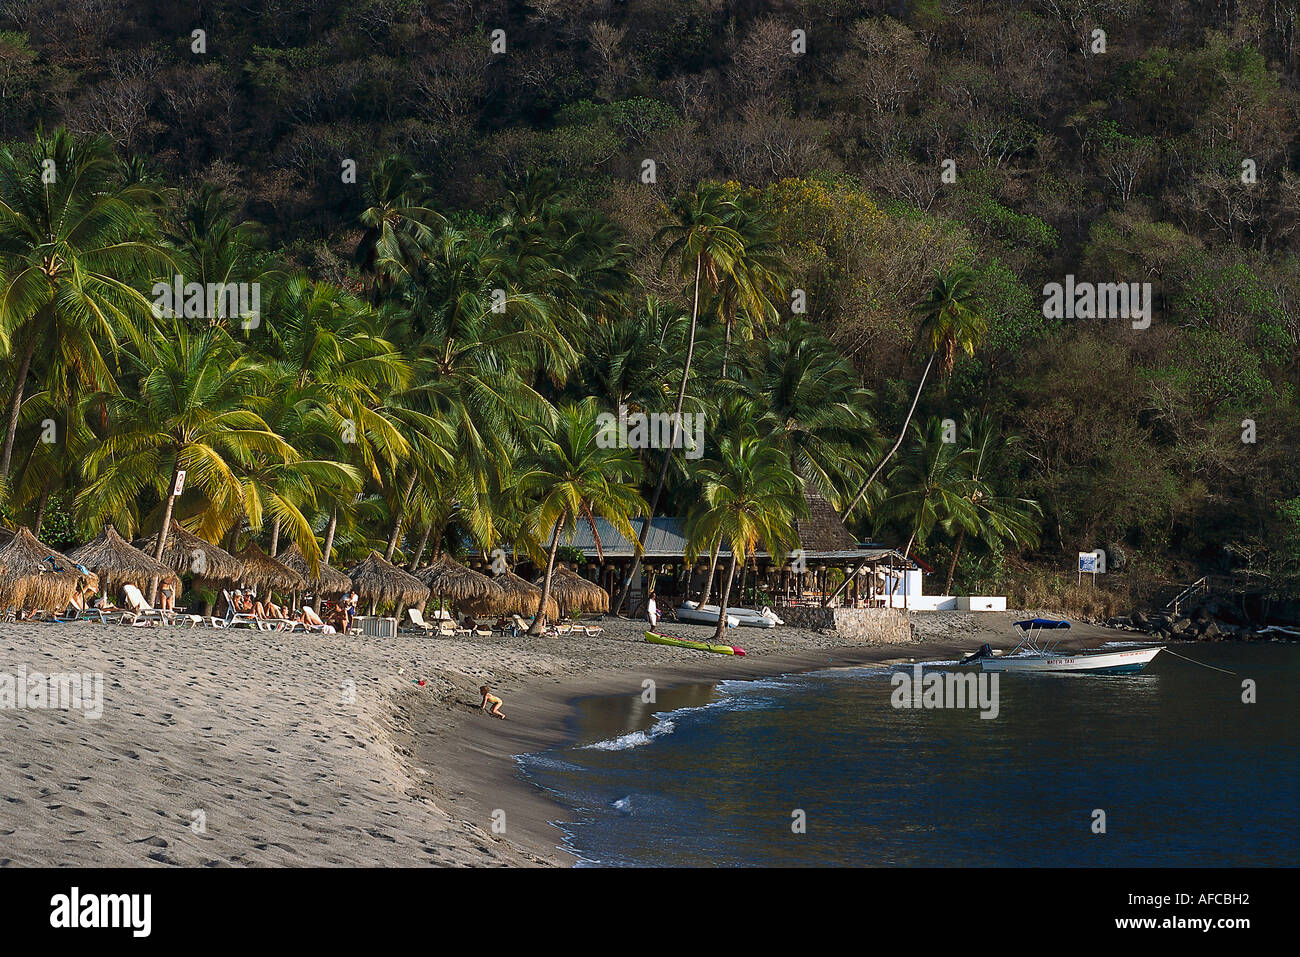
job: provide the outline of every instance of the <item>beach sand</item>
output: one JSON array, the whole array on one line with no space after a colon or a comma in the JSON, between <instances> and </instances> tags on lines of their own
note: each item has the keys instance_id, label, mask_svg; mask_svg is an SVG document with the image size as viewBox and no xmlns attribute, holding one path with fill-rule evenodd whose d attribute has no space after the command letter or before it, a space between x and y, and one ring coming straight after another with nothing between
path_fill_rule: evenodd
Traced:
<instances>
[{"instance_id":1,"label":"beach sand","mask_svg":"<svg viewBox=\"0 0 1300 957\"><path fill-rule=\"evenodd\" d=\"M1009 648L1012 613L920 613L912 615L920 642L847 648L834 632L740 629L729 639L750 651L743 659L645 644L643 623L606 618L600 637L431 639L406 633L393 640L251 631L83 624L0 624L0 671L103 673L103 716L93 720L77 710L0 709L0 865L160 866L369 865L568 865L554 821L563 809L520 777L512 756L548 748L567 740L573 698L597 694L640 695L647 678L660 688L876 662L953 659L985 642ZM1082 624L1071 631L1067 648L1127 638L1124 633ZM486 682L504 699L505 722L480 713L478 687ZM710 634L706 626L672 624L670 634L700 638Z\"/></svg>"}]
</instances>

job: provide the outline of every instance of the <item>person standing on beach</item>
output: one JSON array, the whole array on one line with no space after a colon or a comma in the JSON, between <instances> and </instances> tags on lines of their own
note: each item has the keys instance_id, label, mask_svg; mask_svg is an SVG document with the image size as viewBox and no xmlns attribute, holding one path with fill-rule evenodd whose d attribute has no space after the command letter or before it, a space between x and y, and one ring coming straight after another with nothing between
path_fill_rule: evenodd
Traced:
<instances>
[{"instance_id":1,"label":"person standing on beach","mask_svg":"<svg viewBox=\"0 0 1300 957\"><path fill-rule=\"evenodd\" d=\"M647 604L647 613L652 632L657 625L659 618L657 605L654 592L652 592L649 597Z\"/></svg>"},{"instance_id":2,"label":"person standing on beach","mask_svg":"<svg viewBox=\"0 0 1300 957\"><path fill-rule=\"evenodd\" d=\"M504 720L506 717L501 710L502 703L502 699L492 694L489 687L485 685L480 687L480 693L484 696L480 708L487 711L490 703L491 709L488 713Z\"/></svg>"}]
</instances>

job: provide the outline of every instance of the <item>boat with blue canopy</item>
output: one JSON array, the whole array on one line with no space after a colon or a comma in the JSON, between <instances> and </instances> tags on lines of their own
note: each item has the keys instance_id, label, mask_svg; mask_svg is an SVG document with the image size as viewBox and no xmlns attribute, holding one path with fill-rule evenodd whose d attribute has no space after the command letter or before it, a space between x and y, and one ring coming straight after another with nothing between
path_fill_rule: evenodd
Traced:
<instances>
[{"instance_id":1,"label":"boat with blue canopy","mask_svg":"<svg viewBox=\"0 0 1300 957\"><path fill-rule=\"evenodd\" d=\"M1165 647L1160 646L1120 650L1065 654L1056 650L1070 625L1068 621L1037 617L1013 623L1022 638L1008 655L994 655L987 645L961 662L977 664L986 672L1058 673L1075 673L1117 675L1140 673Z\"/></svg>"}]
</instances>

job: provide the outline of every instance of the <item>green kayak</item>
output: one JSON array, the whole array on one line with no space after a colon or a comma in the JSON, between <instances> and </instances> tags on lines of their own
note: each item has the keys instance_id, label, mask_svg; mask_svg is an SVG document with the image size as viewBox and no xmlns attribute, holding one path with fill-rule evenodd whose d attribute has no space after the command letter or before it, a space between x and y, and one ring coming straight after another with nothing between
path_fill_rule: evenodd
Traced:
<instances>
[{"instance_id":1,"label":"green kayak","mask_svg":"<svg viewBox=\"0 0 1300 957\"><path fill-rule=\"evenodd\" d=\"M717 645L666 636L647 631L645 635L645 641L649 643L679 647L710 652L720 654L738 656L745 656L746 652L738 646L722 645Z\"/></svg>"}]
</instances>

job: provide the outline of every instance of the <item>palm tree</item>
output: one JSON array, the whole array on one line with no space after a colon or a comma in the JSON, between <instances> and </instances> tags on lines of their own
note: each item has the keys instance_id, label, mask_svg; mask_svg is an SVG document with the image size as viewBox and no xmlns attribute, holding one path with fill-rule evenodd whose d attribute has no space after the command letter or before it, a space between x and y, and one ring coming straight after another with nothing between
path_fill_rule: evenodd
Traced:
<instances>
[{"instance_id":1,"label":"palm tree","mask_svg":"<svg viewBox=\"0 0 1300 957\"><path fill-rule=\"evenodd\" d=\"M367 192L368 207L359 216L364 229L355 254L363 272L371 276L373 296L375 300L403 281L413 279L425 257L426 250L445 221L442 215L427 205L428 188L423 176L403 157L391 156L382 161L370 177Z\"/></svg>"},{"instance_id":2,"label":"palm tree","mask_svg":"<svg viewBox=\"0 0 1300 957\"><path fill-rule=\"evenodd\" d=\"M589 398L580 403L561 406L554 425L545 429L528 457L528 468L520 480L520 489L526 494L537 494L537 503L531 517L539 539L549 535L549 548L539 607L528 633L540 635L545 625L544 609L550 597L555 561L562 532L571 534L581 520L591 527L599 558L603 561L603 552L595 522L597 516L604 517L624 538L633 539L630 518L644 514L645 505L634 483L624 480L636 474L637 462L631 450L615 447L603 449L598 441L601 431L595 399Z\"/></svg>"},{"instance_id":3,"label":"palm tree","mask_svg":"<svg viewBox=\"0 0 1300 957\"><path fill-rule=\"evenodd\" d=\"M938 358L941 373L946 376L951 374L959 350L972 357L987 330L987 321L978 311L975 273L967 266L957 266L947 270L937 270L930 292L915 309L921 317L917 342L930 352L912 402L895 443L877 465L843 511L840 518L846 521L903 442L931 368Z\"/></svg>"},{"instance_id":4,"label":"palm tree","mask_svg":"<svg viewBox=\"0 0 1300 957\"><path fill-rule=\"evenodd\" d=\"M834 502L842 482L858 479L876 446L875 424L870 409L874 397L870 391L859 386L856 373L836 349L807 322L797 318L782 329L754 343L742 359L742 390L758 411L764 430L789 456L797 474Z\"/></svg>"},{"instance_id":5,"label":"palm tree","mask_svg":"<svg viewBox=\"0 0 1300 957\"><path fill-rule=\"evenodd\" d=\"M947 573L943 594L950 594L957 565L967 534L973 534L989 545L1006 541L1020 547L1035 547L1039 540L1038 518L1042 516L1038 502L1029 499L998 496L989 483L990 472L996 461L1004 459L1009 449L1018 443L1018 437L1001 435L992 419L984 414L966 417L962 427L962 440L970 458L969 467L972 480L969 495L972 509L958 521L959 532Z\"/></svg>"},{"instance_id":6,"label":"palm tree","mask_svg":"<svg viewBox=\"0 0 1300 957\"><path fill-rule=\"evenodd\" d=\"M704 184L694 191L675 197L670 207L673 222L659 230L654 241L670 240L661 261L661 270L675 260L682 279L690 282L692 307L685 354L674 407L674 421L680 421L694 354L702 290L716 292L725 277L740 272L744 251L744 240L731 224L737 213L735 201L729 192L717 184ZM665 450L657 481L649 505L651 520L661 499L672 456L671 449ZM617 612L622 606L628 592L640 569L639 552L612 608ZM643 549L651 523L649 519L642 527L639 542Z\"/></svg>"},{"instance_id":7,"label":"palm tree","mask_svg":"<svg viewBox=\"0 0 1300 957\"><path fill-rule=\"evenodd\" d=\"M55 400L75 405L77 391L113 390L114 379L104 353L116 353L120 340L138 335L138 323L148 321L152 304L131 282L145 279L149 269L170 261L144 234L148 210L157 199L147 187L122 183L119 165L108 141L101 137L78 140L61 128L53 134L38 133L34 143L0 149L0 349L17 358L0 461L0 483L8 480L18 420L37 348L43 349L49 364L45 376Z\"/></svg>"},{"instance_id":8,"label":"palm tree","mask_svg":"<svg viewBox=\"0 0 1300 957\"><path fill-rule=\"evenodd\" d=\"M724 581L715 640L725 637L727 608L737 563L751 559L760 546L770 555L783 555L798 545L795 520L807 513L800 482L792 471L788 458L775 443L751 433L722 439L715 458L701 460L694 469L700 504L689 514L686 531L690 544L686 557L689 564L707 549L711 551L721 543L730 549L729 567Z\"/></svg>"},{"instance_id":9,"label":"palm tree","mask_svg":"<svg viewBox=\"0 0 1300 957\"><path fill-rule=\"evenodd\" d=\"M164 502L154 558L162 558L175 504L174 489L179 471L187 472L186 488L197 491L204 501L198 534L215 541L244 512L245 500L240 468L258 454L290 464L300 457L251 407L251 400L263 387L266 370L241 352L229 333L217 326L191 331L175 318L144 342L140 356L129 355L129 367L139 378L136 394L98 393L88 400L105 405L112 430L85 458L85 468L92 479L76 499L81 512L92 515L120 513L148 487Z\"/></svg>"},{"instance_id":10,"label":"palm tree","mask_svg":"<svg viewBox=\"0 0 1300 957\"><path fill-rule=\"evenodd\" d=\"M944 427L939 419L933 418L923 427L918 423L912 423L913 444L890 474L890 486L898 490L883 502L884 512L905 522L912 530L903 554L908 557L914 544L923 546L936 526L951 530L963 524L972 525L976 519L972 498L976 485L971 476L972 452L956 442L944 441Z\"/></svg>"}]
</instances>

